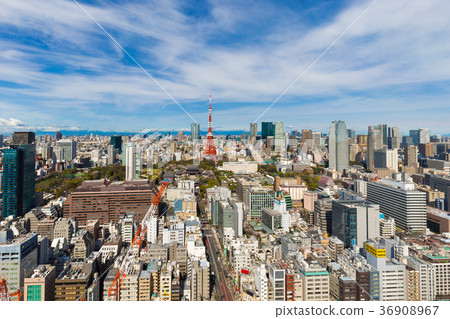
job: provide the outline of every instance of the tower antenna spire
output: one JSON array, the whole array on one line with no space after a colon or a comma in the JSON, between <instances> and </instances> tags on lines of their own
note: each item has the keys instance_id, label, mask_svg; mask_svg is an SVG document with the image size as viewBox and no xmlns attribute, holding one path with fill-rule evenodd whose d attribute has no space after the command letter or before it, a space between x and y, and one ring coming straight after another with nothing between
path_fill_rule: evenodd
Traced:
<instances>
[{"instance_id":1,"label":"tower antenna spire","mask_svg":"<svg viewBox=\"0 0 450 319\"><path fill-rule=\"evenodd\" d=\"M212 158L216 163L217 161L217 152L214 143L213 133L212 126L212 109L211 96L211 92L210 94L209 117L208 128L207 139L206 143L205 148L202 155L202 159L206 157L208 158Z\"/></svg>"}]
</instances>

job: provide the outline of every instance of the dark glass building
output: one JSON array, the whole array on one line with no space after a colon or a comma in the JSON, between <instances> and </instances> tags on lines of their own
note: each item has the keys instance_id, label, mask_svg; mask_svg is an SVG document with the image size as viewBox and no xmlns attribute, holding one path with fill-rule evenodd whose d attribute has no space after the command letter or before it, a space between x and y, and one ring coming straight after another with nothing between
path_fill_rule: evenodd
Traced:
<instances>
[{"instance_id":1,"label":"dark glass building","mask_svg":"<svg viewBox=\"0 0 450 319\"><path fill-rule=\"evenodd\" d=\"M261 132L262 136L262 139L265 140L267 139L267 136L275 136L275 126L273 122L262 122Z\"/></svg>"},{"instance_id":2,"label":"dark glass building","mask_svg":"<svg viewBox=\"0 0 450 319\"><path fill-rule=\"evenodd\" d=\"M58 141L62 139L62 133L60 131L56 131L58 132L55 132L55 139Z\"/></svg>"},{"instance_id":3,"label":"dark glass building","mask_svg":"<svg viewBox=\"0 0 450 319\"><path fill-rule=\"evenodd\" d=\"M111 136L110 146L111 145L115 146L114 147L114 149L117 149L119 154L122 153L122 137L120 136Z\"/></svg>"},{"instance_id":4,"label":"dark glass building","mask_svg":"<svg viewBox=\"0 0 450 319\"><path fill-rule=\"evenodd\" d=\"M12 144L9 149L4 150L3 192L2 215L4 217L10 216L19 217L23 216L35 206L35 157L36 153L34 141L34 133L26 132L29 134L19 133L14 133L12 141L20 144Z\"/></svg>"}]
</instances>

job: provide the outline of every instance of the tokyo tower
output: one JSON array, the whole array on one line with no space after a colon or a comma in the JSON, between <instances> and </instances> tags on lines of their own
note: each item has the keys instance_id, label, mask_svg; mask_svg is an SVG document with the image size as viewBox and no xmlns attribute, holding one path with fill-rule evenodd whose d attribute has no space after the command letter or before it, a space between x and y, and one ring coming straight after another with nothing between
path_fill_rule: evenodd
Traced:
<instances>
[{"instance_id":1,"label":"tokyo tower","mask_svg":"<svg viewBox=\"0 0 450 319\"><path fill-rule=\"evenodd\" d=\"M211 93L210 95L209 116L208 130L207 137L206 145L201 158L212 158L216 163L217 161L217 152L214 143L212 125L212 116L211 97Z\"/></svg>"}]
</instances>

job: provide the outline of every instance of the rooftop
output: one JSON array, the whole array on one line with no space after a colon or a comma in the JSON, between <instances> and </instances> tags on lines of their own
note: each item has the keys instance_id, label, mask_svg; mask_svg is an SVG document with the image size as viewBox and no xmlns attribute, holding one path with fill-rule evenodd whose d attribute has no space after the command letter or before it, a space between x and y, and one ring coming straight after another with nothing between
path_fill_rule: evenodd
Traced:
<instances>
[{"instance_id":1,"label":"rooftop","mask_svg":"<svg viewBox=\"0 0 450 319\"><path fill-rule=\"evenodd\" d=\"M153 185L150 181L146 180L123 181L121 182L110 182L106 180L96 180L94 181L84 181L78 188L74 190L74 193L85 192L115 192L132 191L149 190L153 190Z\"/></svg>"}]
</instances>

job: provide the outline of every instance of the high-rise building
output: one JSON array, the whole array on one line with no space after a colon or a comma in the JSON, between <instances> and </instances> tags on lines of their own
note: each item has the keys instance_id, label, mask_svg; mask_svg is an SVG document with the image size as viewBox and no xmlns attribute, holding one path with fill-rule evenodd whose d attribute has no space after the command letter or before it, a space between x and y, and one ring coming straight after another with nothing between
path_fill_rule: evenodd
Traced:
<instances>
[{"instance_id":1,"label":"high-rise building","mask_svg":"<svg viewBox=\"0 0 450 319\"><path fill-rule=\"evenodd\" d=\"M337 200L332 201L332 234L342 240L347 248L351 247L355 245L362 247L367 240L378 237L380 228L379 224L380 216L379 205L368 202L364 200L353 200L351 201Z\"/></svg>"},{"instance_id":2,"label":"high-rise building","mask_svg":"<svg viewBox=\"0 0 450 319\"><path fill-rule=\"evenodd\" d=\"M14 132L12 136L11 143L9 144L16 145L21 145L34 144L35 142L35 134L32 132Z\"/></svg>"},{"instance_id":3,"label":"high-rise building","mask_svg":"<svg viewBox=\"0 0 450 319\"><path fill-rule=\"evenodd\" d=\"M232 229L235 237L243 236L243 211L238 206L235 202L230 199L227 200L219 201L218 204L218 212L217 216L219 229L219 232L221 235L223 238L227 228Z\"/></svg>"},{"instance_id":4,"label":"high-rise building","mask_svg":"<svg viewBox=\"0 0 450 319\"><path fill-rule=\"evenodd\" d=\"M432 263L425 262L424 260L411 256L407 256L403 258L406 260L407 269L411 269L417 272L419 279L418 283L419 289L408 289L408 300L412 300L412 296L417 301L431 301L435 300L436 294L435 287L436 289L435 271L435 267L433 267ZM410 284L408 281L408 288L410 288ZM413 290L413 293L410 291Z\"/></svg>"},{"instance_id":5,"label":"high-rise building","mask_svg":"<svg viewBox=\"0 0 450 319\"><path fill-rule=\"evenodd\" d=\"M86 181L71 193L65 202L63 207L64 215L71 218L76 218L80 226L86 226L87 220L94 219L98 219L101 224L118 223L124 212L134 212L136 222L140 222L150 206L155 196L153 184L147 180L132 181L124 182L116 182L107 184L102 180L96 181Z\"/></svg>"},{"instance_id":6,"label":"high-rise building","mask_svg":"<svg viewBox=\"0 0 450 319\"><path fill-rule=\"evenodd\" d=\"M418 167L418 151L417 146L413 145L409 145L405 147L404 152L404 165L410 167Z\"/></svg>"},{"instance_id":7,"label":"high-rise building","mask_svg":"<svg viewBox=\"0 0 450 319\"><path fill-rule=\"evenodd\" d=\"M182 142L183 140L183 131L179 131L178 134L178 142Z\"/></svg>"},{"instance_id":8,"label":"high-rise building","mask_svg":"<svg viewBox=\"0 0 450 319\"><path fill-rule=\"evenodd\" d=\"M398 172L398 154L397 149L391 149L383 148L374 151L374 168L384 168L389 169L395 172Z\"/></svg>"},{"instance_id":9,"label":"high-rise building","mask_svg":"<svg viewBox=\"0 0 450 319\"><path fill-rule=\"evenodd\" d=\"M402 139L402 134L399 129L399 127L389 127L388 130L388 144L389 149L400 148L400 146Z\"/></svg>"},{"instance_id":10,"label":"high-rise building","mask_svg":"<svg viewBox=\"0 0 450 319\"><path fill-rule=\"evenodd\" d=\"M414 145L425 144L430 142L430 130L426 128L420 128L416 130L410 130L409 133L410 133L410 137L412 137L412 142Z\"/></svg>"},{"instance_id":11,"label":"high-rise building","mask_svg":"<svg viewBox=\"0 0 450 319\"><path fill-rule=\"evenodd\" d=\"M361 135L357 135L357 143L361 145L362 146L367 146L367 143L368 135L359 134Z\"/></svg>"},{"instance_id":12,"label":"high-rise building","mask_svg":"<svg viewBox=\"0 0 450 319\"><path fill-rule=\"evenodd\" d=\"M62 133L60 131L56 131L55 133L55 137L56 141L58 141L62 139Z\"/></svg>"},{"instance_id":13,"label":"high-rise building","mask_svg":"<svg viewBox=\"0 0 450 319\"><path fill-rule=\"evenodd\" d=\"M314 208L314 225L319 226L323 233L332 234L332 200L329 198L324 198L316 201Z\"/></svg>"},{"instance_id":14,"label":"high-rise building","mask_svg":"<svg viewBox=\"0 0 450 319\"><path fill-rule=\"evenodd\" d=\"M198 123L192 123L191 126L191 135L192 141L196 141L200 140L200 124Z\"/></svg>"},{"instance_id":15,"label":"high-rise building","mask_svg":"<svg viewBox=\"0 0 450 319\"><path fill-rule=\"evenodd\" d=\"M206 260L193 260L192 262L191 279L190 283L191 289L191 301L199 301L210 300L210 263Z\"/></svg>"},{"instance_id":16,"label":"high-rise building","mask_svg":"<svg viewBox=\"0 0 450 319\"><path fill-rule=\"evenodd\" d=\"M31 276L38 263L38 235L34 233L28 235L25 237L19 237L15 239L10 243L0 245L0 278L6 279L12 292L13 291L24 287L24 278Z\"/></svg>"},{"instance_id":17,"label":"high-rise building","mask_svg":"<svg viewBox=\"0 0 450 319\"><path fill-rule=\"evenodd\" d=\"M261 125L261 132L262 138L264 141L266 140L268 136L275 136L275 130L274 123L272 122L262 122Z\"/></svg>"},{"instance_id":18,"label":"high-rise building","mask_svg":"<svg viewBox=\"0 0 450 319\"><path fill-rule=\"evenodd\" d=\"M370 171L374 169L374 151L381 148L383 144L383 138L381 130L378 128L373 126L369 126L368 129L367 151L367 167Z\"/></svg>"},{"instance_id":19,"label":"high-rise building","mask_svg":"<svg viewBox=\"0 0 450 319\"><path fill-rule=\"evenodd\" d=\"M57 141L56 146L64 150L63 161L64 159L67 163L75 159L76 155L76 145L77 145L76 141L75 141L68 139L64 139L66 140L61 140Z\"/></svg>"},{"instance_id":20,"label":"high-rise building","mask_svg":"<svg viewBox=\"0 0 450 319\"><path fill-rule=\"evenodd\" d=\"M356 161L357 159L358 153L362 152L361 151L361 145L359 144L350 144L349 147L349 161Z\"/></svg>"},{"instance_id":21,"label":"high-rise building","mask_svg":"<svg viewBox=\"0 0 450 319\"><path fill-rule=\"evenodd\" d=\"M419 148L418 149L420 154L424 157L433 157L434 154L433 147L434 144L430 143L425 143L427 144L419 144Z\"/></svg>"},{"instance_id":22,"label":"high-rise building","mask_svg":"<svg viewBox=\"0 0 450 319\"><path fill-rule=\"evenodd\" d=\"M316 146L320 146L321 144L321 139L322 135L321 132L312 132L312 138L314 141Z\"/></svg>"},{"instance_id":23,"label":"high-rise building","mask_svg":"<svg viewBox=\"0 0 450 319\"><path fill-rule=\"evenodd\" d=\"M248 217L251 219L261 219L262 209L266 207L270 208L274 208L274 204L275 192L264 188L249 188L246 193L246 201L248 204L247 208L249 213Z\"/></svg>"},{"instance_id":24,"label":"high-rise building","mask_svg":"<svg viewBox=\"0 0 450 319\"><path fill-rule=\"evenodd\" d=\"M419 144L425 144L430 143L430 130L427 128L419 128Z\"/></svg>"},{"instance_id":25,"label":"high-rise building","mask_svg":"<svg viewBox=\"0 0 450 319\"><path fill-rule=\"evenodd\" d=\"M252 187L257 187L259 186L258 182L255 181L248 177L244 177L246 178L239 178L237 179L236 192L238 196L239 200L243 202L248 206L249 204L246 200L246 190Z\"/></svg>"},{"instance_id":26,"label":"high-rise building","mask_svg":"<svg viewBox=\"0 0 450 319\"><path fill-rule=\"evenodd\" d=\"M257 123L250 123L250 139L256 139L257 133L258 132L257 129Z\"/></svg>"},{"instance_id":27,"label":"high-rise building","mask_svg":"<svg viewBox=\"0 0 450 319\"><path fill-rule=\"evenodd\" d=\"M388 132L387 125L385 124L379 124L378 127L380 129L382 136L382 145L388 145Z\"/></svg>"},{"instance_id":28,"label":"high-rise building","mask_svg":"<svg viewBox=\"0 0 450 319\"><path fill-rule=\"evenodd\" d=\"M136 180L140 179L140 175L143 165L142 153L142 149L138 146L131 145L131 146L126 147L126 179L127 181Z\"/></svg>"},{"instance_id":29,"label":"high-rise building","mask_svg":"<svg viewBox=\"0 0 450 319\"><path fill-rule=\"evenodd\" d=\"M0 148L4 147L3 146L3 135L0 135Z\"/></svg>"},{"instance_id":30,"label":"high-rise building","mask_svg":"<svg viewBox=\"0 0 450 319\"><path fill-rule=\"evenodd\" d=\"M275 152L284 152L286 149L285 139L284 132L284 126L283 122L275 122L274 126L275 148Z\"/></svg>"},{"instance_id":31,"label":"high-rise building","mask_svg":"<svg viewBox=\"0 0 450 319\"><path fill-rule=\"evenodd\" d=\"M27 212L33 208L35 204L35 155L36 151L34 141L34 133L30 132L24 133L14 133L12 138L13 144L11 144L9 149L4 149L3 164L3 190L2 213L3 217L11 216L18 217L24 216Z\"/></svg>"},{"instance_id":32,"label":"high-rise building","mask_svg":"<svg viewBox=\"0 0 450 319\"><path fill-rule=\"evenodd\" d=\"M121 154L122 152L122 136L114 135L116 136L111 136L110 145L112 145L114 149L115 149L118 154Z\"/></svg>"},{"instance_id":33,"label":"high-rise building","mask_svg":"<svg viewBox=\"0 0 450 319\"><path fill-rule=\"evenodd\" d=\"M356 138L356 134L355 130L351 129L347 129L348 137L349 138Z\"/></svg>"},{"instance_id":34,"label":"high-rise building","mask_svg":"<svg viewBox=\"0 0 450 319\"><path fill-rule=\"evenodd\" d=\"M302 142L304 142L308 139L313 139L312 131L308 129L304 129L303 131L302 129Z\"/></svg>"},{"instance_id":35,"label":"high-rise building","mask_svg":"<svg viewBox=\"0 0 450 319\"><path fill-rule=\"evenodd\" d=\"M281 228L282 226L282 214L274 209L272 208L262 208L262 224L269 229L273 231L275 231Z\"/></svg>"},{"instance_id":36,"label":"high-rise building","mask_svg":"<svg viewBox=\"0 0 450 319\"><path fill-rule=\"evenodd\" d=\"M330 128L330 133L328 145L329 145L329 167L342 173L344 169L348 169L349 165L349 152L348 135L346 126L344 121L332 121Z\"/></svg>"},{"instance_id":37,"label":"high-rise building","mask_svg":"<svg viewBox=\"0 0 450 319\"><path fill-rule=\"evenodd\" d=\"M379 272L380 301L407 301L406 269L405 265L400 263L394 259L387 260L386 247L380 243L370 240L365 245L365 249L367 253L367 262Z\"/></svg>"},{"instance_id":38,"label":"high-rise building","mask_svg":"<svg viewBox=\"0 0 450 319\"><path fill-rule=\"evenodd\" d=\"M426 193L414 189L414 184L383 179L381 182L371 182L367 183L367 200L377 204L380 206L380 212L384 214L388 217L394 218L397 226L405 230L415 232L422 232L426 226Z\"/></svg>"},{"instance_id":39,"label":"high-rise building","mask_svg":"<svg viewBox=\"0 0 450 319\"><path fill-rule=\"evenodd\" d=\"M109 165L113 165L115 161L115 150L113 145L108 145L107 152L107 164Z\"/></svg>"}]
</instances>

